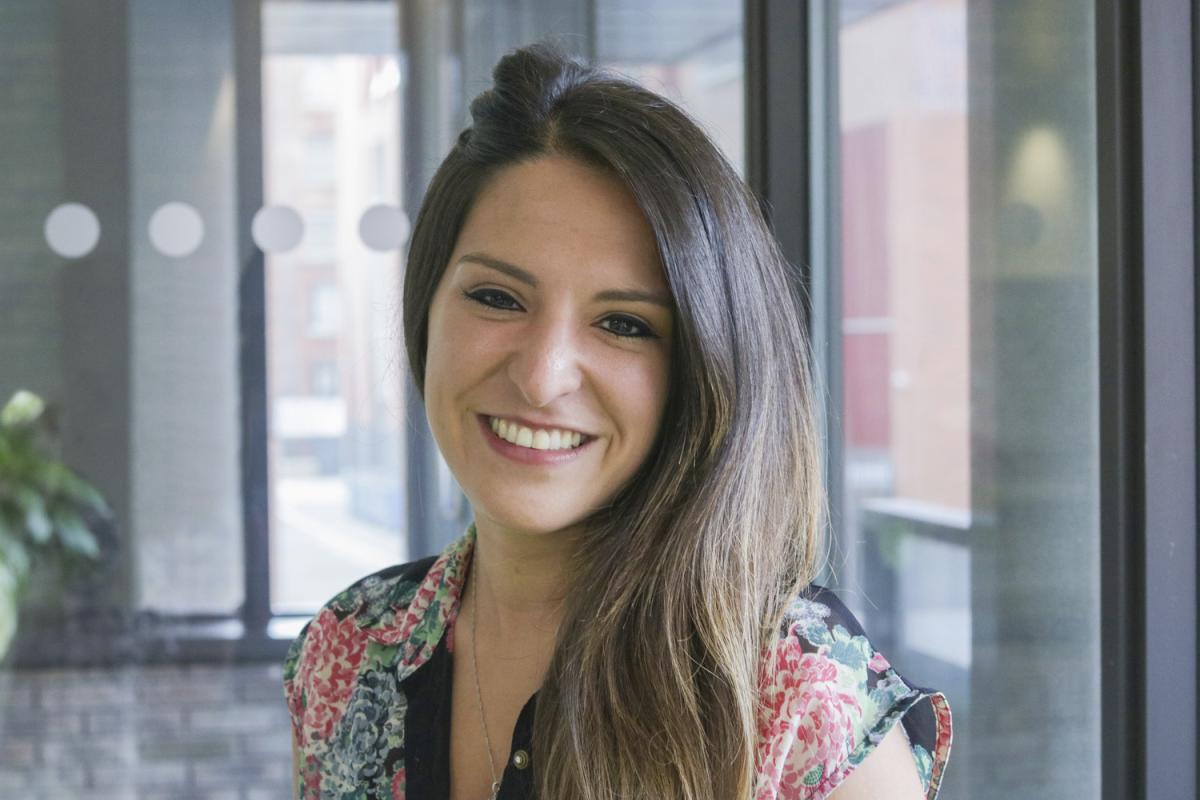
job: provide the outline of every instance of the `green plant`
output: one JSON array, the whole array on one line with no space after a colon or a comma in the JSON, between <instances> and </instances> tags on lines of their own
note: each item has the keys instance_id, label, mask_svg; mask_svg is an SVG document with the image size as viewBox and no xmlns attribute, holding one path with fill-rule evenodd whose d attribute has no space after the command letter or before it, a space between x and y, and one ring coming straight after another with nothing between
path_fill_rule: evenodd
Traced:
<instances>
[{"instance_id":1,"label":"green plant","mask_svg":"<svg viewBox=\"0 0 1200 800\"><path fill-rule=\"evenodd\" d=\"M101 548L92 526L110 520L113 513L100 493L60 462L52 414L38 395L22 390L16 392L0 411L0 661L5 657L17 628L20 601L34 567L44 562L55 563L71 571L83 563L99 559Z\"/></svg>"}]
</instances>

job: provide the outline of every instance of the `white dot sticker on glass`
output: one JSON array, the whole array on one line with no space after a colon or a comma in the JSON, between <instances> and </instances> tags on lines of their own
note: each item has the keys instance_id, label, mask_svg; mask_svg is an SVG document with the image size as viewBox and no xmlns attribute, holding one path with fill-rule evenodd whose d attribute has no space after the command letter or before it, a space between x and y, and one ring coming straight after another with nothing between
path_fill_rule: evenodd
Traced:
<instances>
[{"instance_id":1,"label":"white dot sticker on glass","mask_svg":"<svg viewBox=\"0 0 1200 800\"><path fill-rule=\"evenodd\" d=\"M373 250L383 252L399 249L407 239L410 231L409 221L404 212L394 206L386 204L377 204L368 208L362 215L359 225L359 235L366 246Z\"/></svg>"},{"instance_id":2,"label":"white dot sticker on glass","mask_svg":"<svg viewBox=\"0 0 1200 800\"><path fill-rule=\"evenodd\" d=\"M94 212L83 204L71 202L59 205L50 212L44 223L44 237L49 247L57 254L65 258L76 259L87 255L95 248L100 236L100 224Z\"/></svg>"},{"instance_id":3,"label":"white dot sticker on glass","mask_svg":"<svg viewBox=\"0 0 1200 800\"><path fill-rule=\"evenodd\" d=\"M297 246L303 237L304 225L300 215L290 207L282 205L262 207L255 215L252 222L252 238L263 252L283 253L291 250Z\"/></svg>"},{"instance_id":4,"label":"white dot sticker on glass","mask_svg":"<svg viewBox=\"0 0 1200 800\"><path fill-rule=\"evenodd\" d=\"M192 254L200 245L204 237L204 221L192 205L180 202L170 202L159 207L150 218L148 231L153 246L164 255L175 258L181 258Z\"/></svg>"}]
</instances>

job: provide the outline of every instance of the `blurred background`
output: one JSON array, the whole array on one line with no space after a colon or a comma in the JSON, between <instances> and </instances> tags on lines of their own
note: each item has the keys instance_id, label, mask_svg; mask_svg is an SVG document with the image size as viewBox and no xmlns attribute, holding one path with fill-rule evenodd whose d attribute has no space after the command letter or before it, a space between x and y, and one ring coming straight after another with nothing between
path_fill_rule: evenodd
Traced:
<instances>
[{"instance_id":1,"label":"blurred background","mask_svg":"<svg viewBox=\"0 0 1200 800\"><path fill-rule=\"evenodd\" d=\"M760 194L806 285L823 405L832 512L826 584L835 588L909 682L947 692L956 730L943 799L1102 797L1102 555L1101 186L1107 174L1098 151L1098 58L1105 54L1092 1L854 0L789 4L707 0L4 0L0 23L0 405L11 399L0 442L0 654L0 796L16 798L288 798L291 737L281 687L283 651L311 614L342 587L378 568L436 553L463 530L470 512L432 443L405 367L398 304L410 217L499 55L542 37L636 78L685 106ZM779 80L785 66L805 82Z\"/></svg>"}]
</instances>

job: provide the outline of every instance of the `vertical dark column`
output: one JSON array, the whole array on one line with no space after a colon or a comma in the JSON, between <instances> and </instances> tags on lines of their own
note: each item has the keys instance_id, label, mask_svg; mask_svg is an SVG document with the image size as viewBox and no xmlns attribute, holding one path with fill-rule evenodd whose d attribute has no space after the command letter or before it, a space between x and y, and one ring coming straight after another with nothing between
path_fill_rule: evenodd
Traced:
<instances>
[{"instance_id":1,"label":"vertical dark column","mask_svg":"<svg viewBox=\"0 0 1200 800\"><path fill-rule=\"evenodd\" d=\"M106 600L122 610L130 608L134 550L129 536L132 511L130 407L131 401L130 183L127 170L129 133L127 6L123 1L96 3L86 0L61 0L58 5L58 60L63 200L85 203L98 215L102 234L95 250L83 259L66 264L61 273L62 365L62 433L66 462L93 481L108 499L116 515L120 557Z\"/></svg>"},{"instance_id":2,"label":"vertical dark column","mask_svg":"<svg viewBox=\"0 0 1200 800\"><path fill-rule=\"evenodd\" d=\"M425 190L445 149L448 107L453 99L442 92L442 43L459 38L454 20L439 19L439 11L430 0L414 0L401 4L400 22L403 57L403 172L402 195L405 211L415 221ZM452 534L452 529L439 512L439 482L436 446L430 432L422 398L409 376L404 391L407 420L407 536L410 558L415 559L439 552Z\"/></svg>"},{"instance_id":3,"label":"vertical dark column","mask_svg":"<svg viewBox=\"0 0 1200 800\"><path fill-rule=\"evenodd\" d=\"M1103 796L1105 800L1196 796L1197 710L1197 330L1197 134L1198 4L1184 0L1135 3L1098 2L1096 36L1099 139L1100 321L1103 669Z\"/></svg>"},{"instance_id":4,"label":"vertical dark column","mask_svg":"<svg viewBox=\"0 0 1200 800\"><path fill-rule=\"evenodd\" d=\"M803 4L791 2L761 2L749 0L744 4L745 21L747 181L758 197L788 260L800 271L807 287L811 281L809 234L809 118L808 21Z\"/></svg>"},{"instance_id":5,"label":"vertical dark column","mask_svg":"<svg viewBox=\"0 0 1200 800\"><path fill-rule=\"evenodd\" d=\"M1106 800L1134 800L1145 797L1145 718L1140 706L1145 684L1141 658L1145 648L1144 613L1144 464L1142 332L1142 276L1139 266L1142 235L1138 196L1142 182L1140 158L1140 126L1141 122L1139 18L1137 4L1112 0L1096 3L1096 51L1097 99L1099 277L1101 553L1102 674L1102 797Z\"/></svg>"},{"instance_id":6,"label":"vertical dark column","mask_svg":"<svg viewBox=\"0 0 1200 800\"><path fill-rule=\"evenodd\" d=\"M236 250L240 271L238 286L239 360L241 406L241 453L245 571L245 599L242 613L248 639L264 639L270 616L270 522L268 458L269 423L267 390L265 256L251 239L252 216L263 203L262 62L261 0L234 3L234 66L236 82Z\"/></svg>"},{"instance_id":7,"label":"vertical dark column","mask_svg":"<svg viewBox=\"0 0 1200 800\"><path fill-rule=\"evenodd\" d=\"M814 353L815 384L826 442L825 478L829 499L829 528L835 539L840 533L843 476L840 415L842 403L840 315L840 277L832 265L839 263L838 220L840 177L838 154L839 121L837 97L837 4L792 2L788 0L746 0L743 7L745 17L747 182L756 195L788 261L798 271L807 326ZM856 548L840 547L848 555Z\"/></svg>"}]
</instances>

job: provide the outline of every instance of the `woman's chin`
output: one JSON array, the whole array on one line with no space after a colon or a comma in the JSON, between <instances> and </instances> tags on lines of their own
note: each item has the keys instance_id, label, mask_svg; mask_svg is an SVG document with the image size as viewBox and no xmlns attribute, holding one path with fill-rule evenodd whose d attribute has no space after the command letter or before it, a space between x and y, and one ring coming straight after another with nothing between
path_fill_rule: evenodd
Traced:
<instances>
[{"instance_id":1,"label":"woman's chin","mask_svg":"<svg viewBox=\"0 0 1200 800\"><path fill-rule=\"evenodd\" d=\"M533 506L523 508L481 509L476 505L475 512L477 523L482 517L486 522L488 527L509 533L530 536L550 536L580 523L587 517L585 513L574 513L564 510L543 508L541 513L530 513Z\"/></svg>"}]
</instances>

